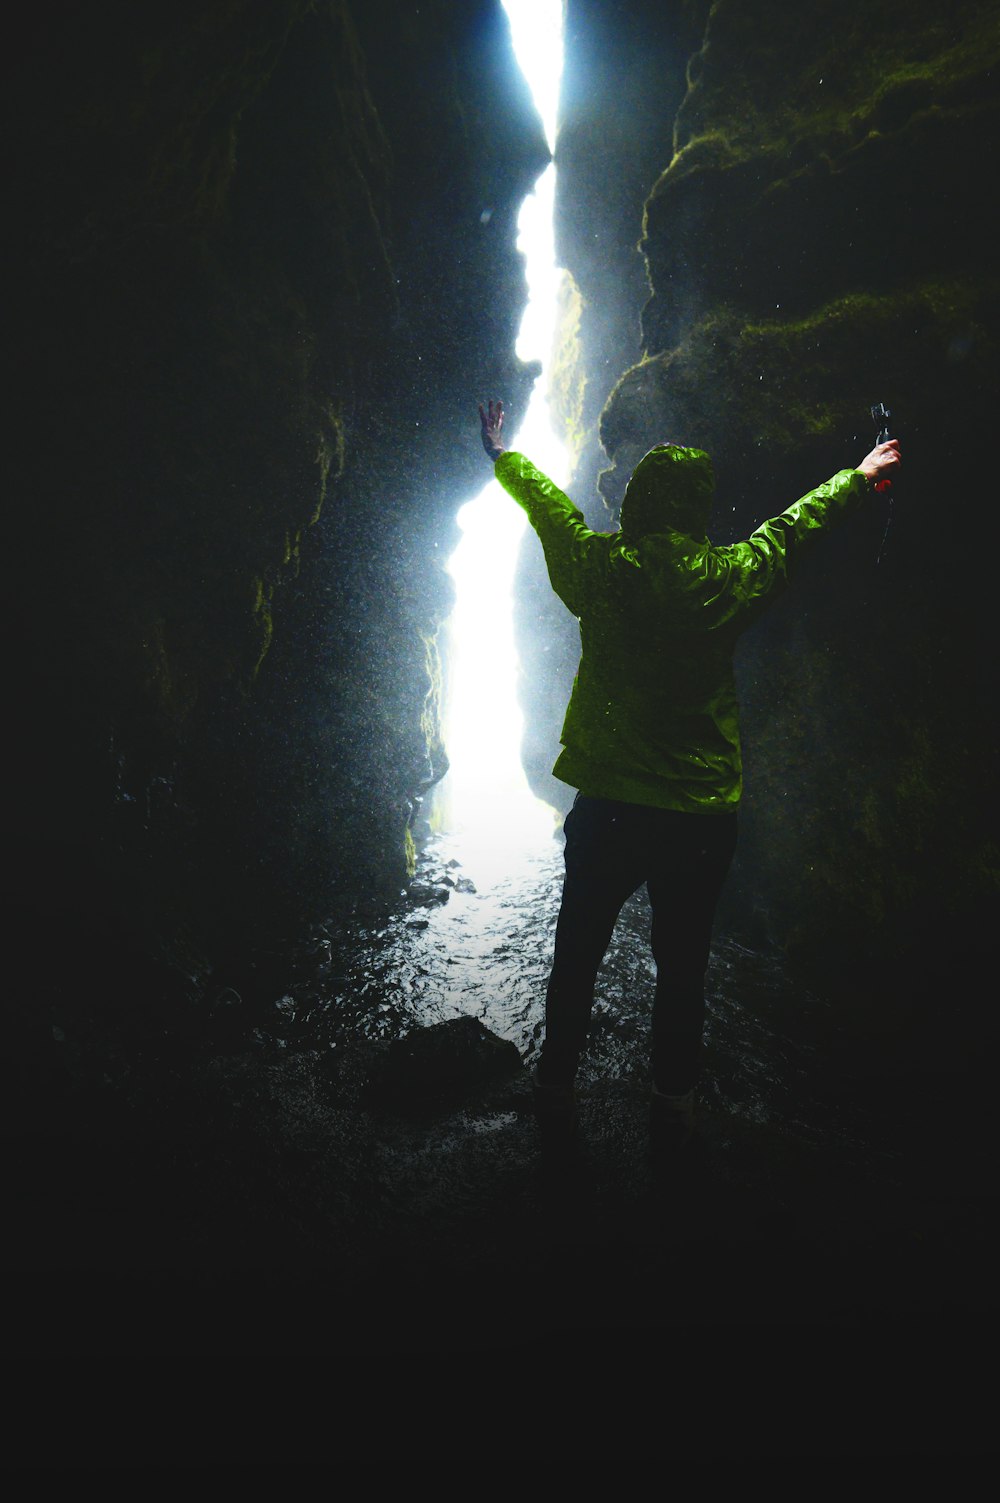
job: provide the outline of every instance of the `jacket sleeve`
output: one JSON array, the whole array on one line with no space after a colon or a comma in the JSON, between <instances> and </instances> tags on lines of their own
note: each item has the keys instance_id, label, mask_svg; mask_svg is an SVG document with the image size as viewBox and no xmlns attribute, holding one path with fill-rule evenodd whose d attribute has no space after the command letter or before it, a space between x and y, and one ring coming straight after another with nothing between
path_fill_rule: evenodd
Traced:
<instances>
[{"instance_id":1,"label":"jacket sleeve","mask_svg":"<svg viewBox=\"0 0 1000 1503\"><path fill-rule=\"evenodd\" d=\"M719 595L727 598L736 613L751 615L763 607L787 585L799 557L809 550L818 538L860 505L869 493L868 480L860 471L847 469L839 472L778 515L762 524L746 540L727 547L711 550L713 582Z\"/></svg>"},{"instance_id":2,"label":"jacket sleeve","mask_svg":"<svg viewBox=\"0 0 1000 1503\"><path fill-rule=\"evenodd\" d=\"M500 455L495 464L495 476L502 486L524 510L542 545L550 581L556 593L577 617L582 609L584 573L594 545L601 536L586 526L582 513L562 491L524 456L516 452L508 451Z\"/></svg>"}]
</instances>

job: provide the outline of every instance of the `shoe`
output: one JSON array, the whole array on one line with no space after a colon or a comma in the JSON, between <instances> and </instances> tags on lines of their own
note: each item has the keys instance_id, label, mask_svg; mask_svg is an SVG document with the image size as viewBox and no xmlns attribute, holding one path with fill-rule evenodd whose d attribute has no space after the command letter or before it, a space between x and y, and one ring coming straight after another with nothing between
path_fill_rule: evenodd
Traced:
<instances>
[{"instance_id":1,"label":"shoe","mask_svg":"<svg viewBox=\"0 0 1000 1503\"><path fill-rule=\"evenodd\" d=\"M650 1121L651 1134L662 1146L680 1146L690 1141L695 1132L694 1089L680 1095L674 1095L658 1091L654 1083L651 1094Z\"/></svg>"},{"instance_id":2,"label":"shoe","mask_svg":"<svg viewBox=\"0 0 1000 1503\"><path fill-rule=\"evenodd\" d=\"M575 1131L577 1123L577 1106L574 1086L553 1086L542 1084L538 1076L538 1067L534 1066L531 1075L533 1109L536 1120L543 1129L550 1129L568 1134Z\"/></svg>"}]
</instances>

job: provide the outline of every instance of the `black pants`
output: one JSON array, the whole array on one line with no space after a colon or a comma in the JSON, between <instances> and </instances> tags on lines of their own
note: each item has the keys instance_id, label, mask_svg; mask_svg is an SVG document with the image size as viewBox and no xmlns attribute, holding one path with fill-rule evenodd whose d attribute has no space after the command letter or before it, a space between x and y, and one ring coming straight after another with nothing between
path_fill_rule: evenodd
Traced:
<instances>
[{"instance_id":1,"label":"black pants","mask_svg":"<svg viewBox=\"0 0 1000 1503\"><path fill-rule=\"evenodd\" d=\"M698 1076L705 1007L703 990L716 905L737 844L736 814L692 814L579 795L565 822L565 883L556 932L554 962L548 986L540 1077L546 1084L568 1084L574 1077L590 1023L596 976L624 902L645 882L652 910L651 944L657 975L652 1024L652 1068L656 1088L674 1094L689 1091Z\"/></svg>"}]
</instances>

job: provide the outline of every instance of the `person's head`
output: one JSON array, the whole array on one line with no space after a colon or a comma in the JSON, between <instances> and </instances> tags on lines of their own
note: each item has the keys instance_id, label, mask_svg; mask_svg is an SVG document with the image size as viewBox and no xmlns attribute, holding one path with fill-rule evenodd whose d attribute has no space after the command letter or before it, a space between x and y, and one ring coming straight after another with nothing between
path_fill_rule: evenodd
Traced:
<instances>
[{"instance_id":1,"label":"person's head","mask_svg":"<svg viewBox=\"0 0 1000 1503\"><path fill-rule=\"evenodd\" d=\"M621 531L635 537L672 530L700 539L706 538L708 521L714 495L714 474L710 457L703 451L674 444L655 445L638 463L629 480L621 507L619 524Z\"/></svg>"}]
</instances>

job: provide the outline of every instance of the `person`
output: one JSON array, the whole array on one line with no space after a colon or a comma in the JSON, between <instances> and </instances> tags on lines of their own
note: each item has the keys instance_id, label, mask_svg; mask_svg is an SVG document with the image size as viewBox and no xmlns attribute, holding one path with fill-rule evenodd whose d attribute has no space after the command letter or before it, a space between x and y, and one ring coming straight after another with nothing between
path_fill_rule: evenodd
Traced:
<instances>
[{"instance_id":1,"label":"person","mask_svg":"<svg viewBox=\"0 0 1000 1503\"><path fill-rule=\"evenodd\" d=\"M841 518L862 505L877 482L890 480L902 462L897 439L878 444L855 469L844 469L734 545L715 546L706 535L715 486L711 459L705 451L672 443L658 444L639 461L627 484L616 532L593 532L574 503L526 457L503 447L504 403L479 405L482 442L500 484L522 506L542 545L551 587L580 623L581 656L552 773L579 791L565 822L565 876L545 1005L545 1039L531 1080L538 1123L562 1131L576 1123L575 1078L589 1028L597 974L624 902L645 883L651 908L651 945L656 971L651 1031L652 1127L683 1141L691 1136L705 1013L704 986L716 906L735 851L742 773L733 655L737 638L783 590L801 555Z\"/></svg>"}]
</instances>

